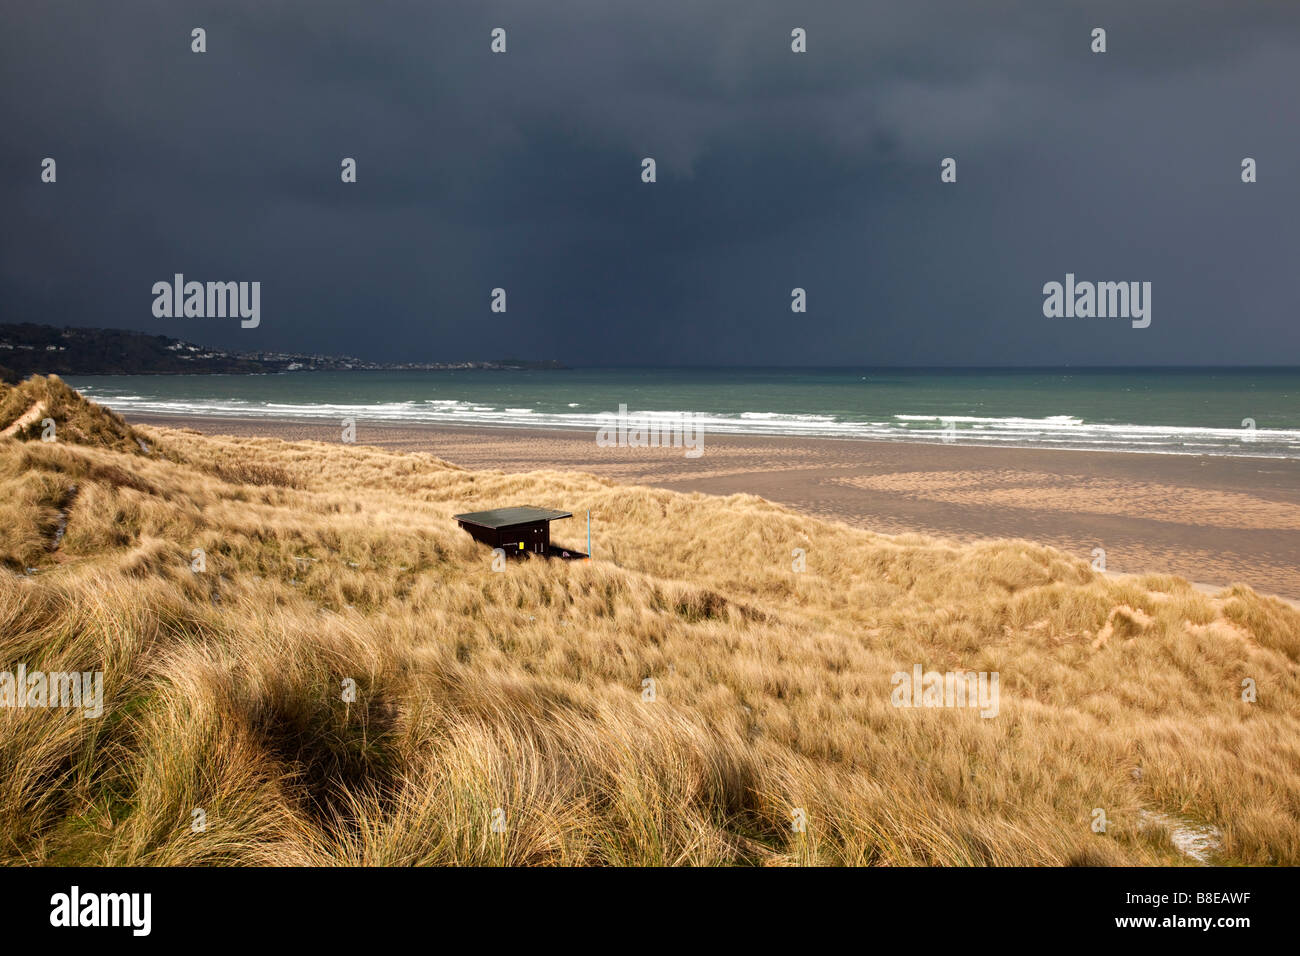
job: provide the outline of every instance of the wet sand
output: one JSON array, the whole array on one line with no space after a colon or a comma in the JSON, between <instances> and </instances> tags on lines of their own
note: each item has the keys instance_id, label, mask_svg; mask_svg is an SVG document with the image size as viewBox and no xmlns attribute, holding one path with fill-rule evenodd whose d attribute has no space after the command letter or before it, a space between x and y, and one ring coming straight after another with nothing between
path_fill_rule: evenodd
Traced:
<instances>
[{"instance_id":1,"label":"wet sand","mask_svg":"<svg viewBox=\"0 0 1300 956\"><path fill-rule=\"evenodd\" d=\"M431 454L468 468L518 472L542 469L581 470L622 482L714 494L752 493L818 516L890 534L913 532L966 541L982 538L1027 538L1092 560L1094 548L1104 549L1107 571L1123 573L1171 573L1212 586L1243 582L1263 592L1300 600L1300 462L1270 459L1138 454L805 438L707 435L702 457L686 458L682 449L600 448L589 431L358 423L356 443ZM341 425L321 423L185 416L134 415L133 423L193 428L204 433L340 441Z\"/></svg>"}]
</instances>

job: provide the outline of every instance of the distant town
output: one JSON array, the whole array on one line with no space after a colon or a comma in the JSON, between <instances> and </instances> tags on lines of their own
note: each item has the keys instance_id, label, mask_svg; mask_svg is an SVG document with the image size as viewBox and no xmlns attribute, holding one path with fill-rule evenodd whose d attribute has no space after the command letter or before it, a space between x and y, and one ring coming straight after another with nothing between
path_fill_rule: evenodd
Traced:
<instances>
[{"instance_id":1,"label":"distant town","mask_svg":"<svg viewBox=\"0 0 1300 956\"><path fill-rule=\"evenodd\" d=\"M15 382L34 374L87 375L114 374L260 374L299 371L342 370L554 370L567 368L560 361L513 359L443 362L378 362L347 356L265 351L231 351L198 345L169 337L124 330L63 327L25 323L0 325L0 381Z\"/></svg>"}]
</instances>

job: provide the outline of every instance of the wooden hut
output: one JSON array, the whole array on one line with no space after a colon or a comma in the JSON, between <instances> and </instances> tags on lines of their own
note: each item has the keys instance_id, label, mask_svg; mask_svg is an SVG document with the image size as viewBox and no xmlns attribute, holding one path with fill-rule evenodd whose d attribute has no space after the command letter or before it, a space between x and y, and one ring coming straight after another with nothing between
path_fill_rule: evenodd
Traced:
<instances>
[{"instance_id":1,"label":"wooden hut","mask_svg":"<svg viewBox=\"0 0 1300 956\"><path fill-rule=\"evenodd\" d=\"M501 548L507 553L532 553L548 555L550 546L549 521L572 517L572 513L535 507L519 506L462 514L454 516L461 528L465 530L476 540L495 548Z\"/></svg>"}]
</instances>

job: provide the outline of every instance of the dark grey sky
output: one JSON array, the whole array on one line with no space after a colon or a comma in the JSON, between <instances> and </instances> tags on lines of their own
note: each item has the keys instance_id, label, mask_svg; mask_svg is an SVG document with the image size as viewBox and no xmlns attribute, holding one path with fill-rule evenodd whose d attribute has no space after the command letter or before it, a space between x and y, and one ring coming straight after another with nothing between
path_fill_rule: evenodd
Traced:
<instances>
[{"instance_id":1,"label":"dark grey sky","mask_svg":"<svg viewBox=\"0 0 1300 956\"><path fill-rule=\"evenodd\" d=\"M1182 0L946 2L610 2L113 2L8 3L0 30L0 298L3 320L131 328L229 347L345 352L383 360L553 356L574 364L1292 364L1300 362L1300 321L1295 304L1300 238L1300 5ZM1152 281L1152 326L1138 331L1122 320L1044 319L1042 285L1070 272L1082 279ZM150 286L178 272L193 280L260 280L263 321L252 331L229 319L154 319ZM790 313L792 287L808 289L808 314ZM490 289L507 288L508 313L489 312ZM342 157L358 159L358 183L339 182ZM955 156L959 182L940 184L939 162ZM1259 161L1259 183L1240 182L1242 157ZM808 54L790 52L790 29L808 30ZM1108 29L1108 53L1090 53L1090 30ZM507 29L508 53L490 53L490 30ZM643 156L657 158L658 183L640 182ZM190 30L206 28L208 53L190 53ZM57 159L57 184L39 182L43 157Z\"/></svg>"}]
</instances>

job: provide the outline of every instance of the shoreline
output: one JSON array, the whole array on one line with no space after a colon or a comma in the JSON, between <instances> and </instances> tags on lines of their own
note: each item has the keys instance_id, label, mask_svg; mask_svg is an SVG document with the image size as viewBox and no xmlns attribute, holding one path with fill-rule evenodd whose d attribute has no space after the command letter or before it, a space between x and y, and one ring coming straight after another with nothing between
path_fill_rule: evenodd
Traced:
<instances>
[{"instance_id":1,"label":"shoreline","mask_svg":"<svg viewBox=\"0 0 1300 956\"><path fill-rule=\"evenodd\" d=\"M356 444L433 455L469 469L517 472L541 470L582 471L623 483L718 495L753 494L808 514L888 534L917 533L963 543L982 538L1022 538L1046 544L1092 563L1095 549L1104 549L1107 571L1118 574L1171 573L1216 588L1239 582L1292 601L1300 599L1300 461L1282 458L1006 447L821 437L709 434L701 458L686 458L681 448L600 448L587 429L425 424L372 424L361 421L356 428ZM125 417L133 424L192 429L209 434L340 442L339 424L291 419L133 413Z\"/></svg>"}]
</instances>

